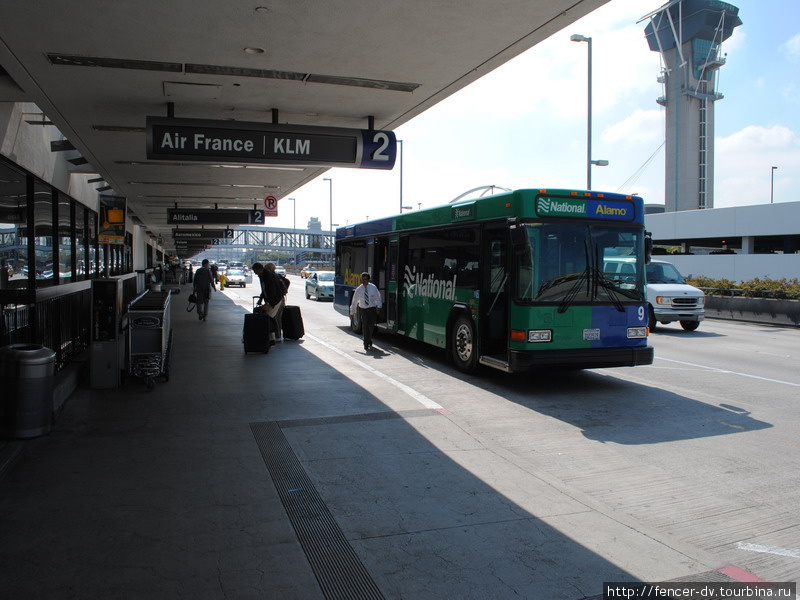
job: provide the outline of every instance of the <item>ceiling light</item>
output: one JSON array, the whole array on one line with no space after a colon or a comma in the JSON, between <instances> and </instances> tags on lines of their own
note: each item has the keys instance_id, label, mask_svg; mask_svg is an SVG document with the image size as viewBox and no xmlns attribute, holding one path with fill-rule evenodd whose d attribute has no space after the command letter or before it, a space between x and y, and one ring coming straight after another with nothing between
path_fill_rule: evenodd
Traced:
<instances>
[{"instance_id":1,"label":"ceiling light","mask_svg":"<svg viewBox=\"0 0 800 600\"><path fill-rule=\"evenodd\" d=\"M189 163L169 161L113 161L119 165L133 166L178 167L229 168L255 169L300 172L305 171L304 167L275 166L263 165L238 165L197 163Z\"/></svg>"},{"instance_id":2,"label":"ceiling light","mask_svg":"<svg viewBox=\"0 0 800 600\"><path fill-rule=\"evenodd\" d=\"M307 83L318 83L351 86L395 91L414 92L421 84L416 83L378 80L285 71L212 65L194 64L188 63L184 65L186 74L199 74L278 79L286 81L295 81Z\"/></svg>"},{"instance_id":3,"label":"ceiling light","mask_svg":"<svg viewBox=\"0 0 800 600\"><path fill-rule=\"evenodd\" d=\"M123 59L119 59L103 57L96 57L51 53L46 55L53 65L60 65L94 67L121 68L143 70L163 71L172 72L182 72L184 66L180 63L173 63L169 62Z\"/></svg>"},{"instance_id":4,"label":"ceiling light","mask_svg":"<svg viewBox=\"0 0 800 600\"><path fill-rule=\"evenodd\" d=\"M146 127L117 126L99 125L93 125L92 127L95 131L112 132L140 133L146 133Z\"/></svg>"},{"instance_id":5,"label":"ceiling light","mask_svg":"<svg viewBox=\"0 0 800 600\"><path fill-rule=\"evenodd\" d=\"M254 55L260 55L265 53L265 49L258 47L244 47L244 52Z\"/></svg>"}]
</instances>

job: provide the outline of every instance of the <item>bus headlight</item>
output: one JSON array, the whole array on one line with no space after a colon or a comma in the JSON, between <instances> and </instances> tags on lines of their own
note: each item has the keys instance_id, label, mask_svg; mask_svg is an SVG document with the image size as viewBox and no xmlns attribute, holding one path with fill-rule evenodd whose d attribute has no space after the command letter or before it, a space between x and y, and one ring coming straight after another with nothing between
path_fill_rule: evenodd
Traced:
<instances>
[{"instance_id":1,"label":"bus headlight","mask_svg":"<svg viewBox=\"0 0 800 600\"><path fill-rule=\"evenodd\" d=\"M629 327L627 330L627 339L641 339L647 337L647 327Z\"/></svg>"},{"instance_id":2,"label":"bus headlight","mask_svg":"<svg viewBox=\"0 0 800 600\"><path fill-rule=\"evenodd\" d=\"M548 342L552 341L552 330L528 330L528 342L533 343L544 342Z\"/></svg>"}]
</instances>

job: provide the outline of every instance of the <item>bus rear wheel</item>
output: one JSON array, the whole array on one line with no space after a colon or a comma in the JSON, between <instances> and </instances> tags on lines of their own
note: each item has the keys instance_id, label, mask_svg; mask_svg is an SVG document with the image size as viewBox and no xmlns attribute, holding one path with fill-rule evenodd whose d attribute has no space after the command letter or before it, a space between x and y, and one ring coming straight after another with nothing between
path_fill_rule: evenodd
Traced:
<instances>
[{"instance_id":1,"label":"bus rear wheel","mask_svg":"<svg viewBox=\"0 0 800 600\"><path fill-rule=\"evenodd\" d=\"M474 327L470 319L464 316L461 316L456 319L451 331L451 347L452 357L457 368L462 371L467 373L472 372L477 368L477 347Z\"/></svg>"}]
</instances>

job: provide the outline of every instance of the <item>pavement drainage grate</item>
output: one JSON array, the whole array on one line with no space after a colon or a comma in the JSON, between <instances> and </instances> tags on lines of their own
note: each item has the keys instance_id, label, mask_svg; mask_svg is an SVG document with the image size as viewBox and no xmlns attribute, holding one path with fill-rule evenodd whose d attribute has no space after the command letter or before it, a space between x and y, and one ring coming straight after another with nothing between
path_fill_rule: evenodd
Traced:
<instances>
[{"instance_id":1,"label":"pavement drainage grate","mask_svg":"<svg viewBox=\"0 0 800 600\"><path fill-rule=\"evenodd\" d=\"M326 599L331 600L376 600L385 598L347 540L295 454L277 422L250 423L251 429L279 496Z\"/></svg>"}]
</instances>

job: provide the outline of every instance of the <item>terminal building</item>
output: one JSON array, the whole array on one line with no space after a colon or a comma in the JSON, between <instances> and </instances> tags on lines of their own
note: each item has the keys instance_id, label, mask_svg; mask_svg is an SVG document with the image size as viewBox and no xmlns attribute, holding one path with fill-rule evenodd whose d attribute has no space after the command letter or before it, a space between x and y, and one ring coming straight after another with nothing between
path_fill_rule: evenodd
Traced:
<instances>
[{"instance_id":1,"label":"terminal building","mask_svg":"<svg viewBox=\"0 0 800 600\"><path fill-rule=\"evenodd\" d=\"M725 278L734 281L745 281L758 277L775 279L799 277L800 270L800 202L781 203L687 211L652 213L646 216L646 227L652 234L655 246L670 255L668 259L686 276L700 275L717 279Z\"/></svg>"}]
</instances>

